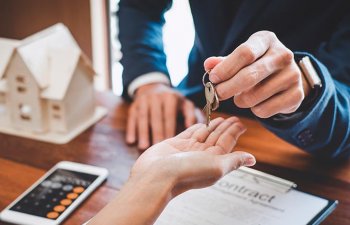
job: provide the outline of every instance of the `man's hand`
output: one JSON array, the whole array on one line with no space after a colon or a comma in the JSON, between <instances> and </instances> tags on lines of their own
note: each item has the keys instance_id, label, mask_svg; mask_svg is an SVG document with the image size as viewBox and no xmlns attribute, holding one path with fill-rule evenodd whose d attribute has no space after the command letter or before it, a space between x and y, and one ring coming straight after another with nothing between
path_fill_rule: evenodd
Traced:
<instances>
[{"instance_id":1,"label":"man's hand","mask_svg":"<svg viewBox=\"0 0 350 225\"><path fill-rule=\"evenodd\" d=\"M195 108L194 104L178 92L164 84L151 84L140 87L137 91L133 102L130 108L127 122L126 137L127 143L132 144L138 141L138 147L143 150L147 149L152 143L155 144L165 139L173 137L176 132L176 124L177 116L179 112L183 114L185 121L185 126L186 128L192 125L202 118L199 110Z\"/></svg>"},{"instance_id":2,"label":"man's hand","mask_svg":"<svg viewBox=\"0 0 350 225\"><path fill-rule=\"evenodd\" d=\"M186 130L175 137L166 140L151 147L140 156L133 167L130 178L132 180L136 180L143 179L146 175L154 177L155 182L163 183L168 180L172 185L172 189L169 197L170 199L190 189L206 187L213 184L224 175L242 166L251 166L255 164L255 159L251 154L237 151L232 153L234 147L240 135L246 130L242 123L235 116L227 119L219 118L213 120L207 128L205 124L196 124Z\"/></svg>"},{"instance_id":3,"label":"man's hand","mask_svg":"<svg viewBox=\"0 0 350 225\"><path fill-rule=\"evenodd\" d=\"M210 57L205 61L204 66L206 71L211 70L209 78L213 83L217 84L216 89L220 100L225 100L234 96L234 103L241 108L250 108L253 113L258 117L263 118L267 118L279 113L287 114L296 111L309 91L309 90L298 66L294 61L293 53L280 42L274 33L267 31L260 31L252 35L249 39L234 50L231 54L226 57Z\"/></svg>"}]
</instances>

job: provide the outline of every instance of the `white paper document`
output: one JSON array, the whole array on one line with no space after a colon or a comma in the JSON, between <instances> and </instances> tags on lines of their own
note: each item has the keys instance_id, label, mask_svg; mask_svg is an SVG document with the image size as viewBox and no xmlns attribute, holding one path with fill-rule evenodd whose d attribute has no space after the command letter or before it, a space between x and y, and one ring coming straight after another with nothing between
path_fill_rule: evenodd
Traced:
<instances>
[{"instance_id":1,"label":"white paper document","mask_svg":"<svg viewBox=\"0 0 350 225\"><path fill-rule=\"evenodd\" d=\"M326 207L329 201L325 199L292 189L287 192L282 192L265 185L250 180L244 179L244 175L239 171L234 171L223 178L211 187L203 189L191 190L173 199L156 222L155 225L304 225L311 221L320 211Z\"/></svg>"}]
</instances>

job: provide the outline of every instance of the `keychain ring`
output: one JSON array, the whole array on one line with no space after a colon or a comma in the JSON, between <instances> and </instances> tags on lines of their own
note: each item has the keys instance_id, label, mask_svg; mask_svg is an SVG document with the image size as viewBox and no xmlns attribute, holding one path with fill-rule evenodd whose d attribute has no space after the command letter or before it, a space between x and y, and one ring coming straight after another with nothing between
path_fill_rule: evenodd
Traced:
<instances>
[{"instance_id":1,"label":"keychain ring","mask_svg":"<svg viewBox=\"0 0 350 225\"><path fill-rule=\"evenodd\" d=\"M208 74L208 80L209 78L209 74L211 70L209 70L207 71L203 74L202 81L204 87L205 85L205 79Z\"/></svg>"}]
</instances>

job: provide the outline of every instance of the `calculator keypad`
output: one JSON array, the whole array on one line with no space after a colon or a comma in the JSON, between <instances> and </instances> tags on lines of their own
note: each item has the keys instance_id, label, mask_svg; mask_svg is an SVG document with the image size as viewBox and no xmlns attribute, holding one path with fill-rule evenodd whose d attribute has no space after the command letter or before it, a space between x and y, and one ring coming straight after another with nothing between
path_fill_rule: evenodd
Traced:
<instances>
[{"instance_id":1,"label":"calculator keypad","mask_svg":"<svg viewBox=\"0 0 350 225\"><path fill-rule=\"evenodd\" d=\"M51 219L57 219L61 214L65 212L70 205L82 194L97 177L96 175L87 174L69 170L57 169L40 184L24 197L10 209L16 211Z\"/></svg>"}]
</instances>

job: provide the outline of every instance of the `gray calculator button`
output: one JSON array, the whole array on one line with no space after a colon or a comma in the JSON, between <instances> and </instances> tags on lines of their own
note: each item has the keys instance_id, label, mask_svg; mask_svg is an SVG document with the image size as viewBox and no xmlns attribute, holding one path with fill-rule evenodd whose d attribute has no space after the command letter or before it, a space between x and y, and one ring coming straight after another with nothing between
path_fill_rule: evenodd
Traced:
<instances>
[{"instance_id":1,"label":"gray calculator button","mask_svg":"<svg viewBox=\"0 0 350 225\"><path fill-rule=\"evenodd\" d=\"M48 180L47 180L43 182L42 181L41 186L49 188L47 187L50 187L52 184L52 182Z\"/></svg>"},{"instance_id":2,"label":"gray calculator button","mask_svg":"<svg viewBox=\"0 0 350 225\"><path fill-rule=\"evenodd\" d=\"M62 184L57 182L51 184L51 188L56 189L58 189L62 187Z\"/></svg>"},{"instance_id":3,"label":"gray calculator button","mask_svg":"<svg viewBox=\"0 0 350 225\"><path fill-rule=\"evenodd\" d=\"M73 188L73 186L68 184L66 185L64 185L62 189L65 191L71 191Z\"/></svg>"}]
</instances>

